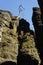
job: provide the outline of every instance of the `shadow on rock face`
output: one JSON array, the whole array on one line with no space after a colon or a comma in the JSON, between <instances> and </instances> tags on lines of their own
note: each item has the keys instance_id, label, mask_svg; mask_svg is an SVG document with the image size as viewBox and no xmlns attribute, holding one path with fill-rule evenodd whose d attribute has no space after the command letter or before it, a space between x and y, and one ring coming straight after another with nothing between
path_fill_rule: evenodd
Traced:
<instances>
[{"instance_id":1,"label":"shadow on rock face","mask_svg":"<svg viewBox=\"0 0 43 65\"><path fill-rule=\"evenodd\" d=\"M18 65L38 65L38 61L35 59L33 60L30 55L26 54L25 54L21 52L19 56L18 57Z\"/></svg>"},{"instance_id":2,"label":"shadow on rock face","mask_svg":"<svg viewBox=\"0 0 43 65\"><path fill-rule=\"evenodd\" d=\"M24 19L22 19L19 21L19 25L17 29L19 35L21 30L25 32L23 33L26 33L30 31L30 26L29 28L30 24Z\"/></svg>"},{"instance_id":3,"label":"shadow on rock face","mask_svg":"<svg viewBox=\"0 0 43 65\"><path fill-rule=\"evenodd\" d=\"M15 65L17 64L11 61L7 61L1 64L2 65Z\"/></svg>"},{"instance_id":4,"label":"shadow on rock face","mask_svg":"<svg viewBox=\"0 0 43 65\"><path fill-rule=\"evenodd\" d=\"M43 0L37 0L40 7L43 8Z\"/></svg>"}]
</instances>

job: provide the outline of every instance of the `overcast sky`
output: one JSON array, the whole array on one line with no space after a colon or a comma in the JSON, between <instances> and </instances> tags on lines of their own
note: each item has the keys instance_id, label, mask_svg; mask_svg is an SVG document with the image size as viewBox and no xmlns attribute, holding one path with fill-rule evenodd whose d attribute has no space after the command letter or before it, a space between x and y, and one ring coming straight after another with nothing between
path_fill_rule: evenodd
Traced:
<instances>
[{"instance_id":1,"label":"overcast sky","mask_svg":"<svg viewBox=\"0 0 43 65\"><path fill-rule=\"evenodd\" d=\"M7 10L11 12L14 16L18 16L19 14L19 9L18 9L20 4L21 5L22 5L24 9L23 9L21 17L22 17L27 20L30 24L30 28L33 29L32 20L31 19L33 10L32 12L32 8L34 7L38 7L38 5L37 0L0 0L0 9L5 10Z\"/></svg>"}]
</instances>

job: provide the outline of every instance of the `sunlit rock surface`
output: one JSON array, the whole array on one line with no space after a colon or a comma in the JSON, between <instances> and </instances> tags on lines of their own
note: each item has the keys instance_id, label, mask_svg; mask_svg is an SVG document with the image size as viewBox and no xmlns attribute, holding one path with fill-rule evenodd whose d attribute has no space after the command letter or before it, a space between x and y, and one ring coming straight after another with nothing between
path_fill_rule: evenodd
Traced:
<instances>
[{"instance_id":1,"label":"sunlit rock surface","mask_svg":"<svg viewBox=\"0 0 43 65\"><path fill-rule=\"evenodd\" d=\"M17 29L17 25L16 27L14 26L15 22L15 20L13 23L12 18L12 16L10 12L1 10L0 13L0 29L2 29L0 32L2 33L0 33L2 36L0 38L1 39L0 42L0 64L6 61L11 61L17 63L18 49L18 41L17 37L18 37L17 33L15 29ZM17 22L18 22L18 21L17 20ZM14 30L15 30L15 31L14 32Z\"/></svg>"},{"instance_id":2,"label":"sunlit rock surface","mask_svg":"<svg viewBox=\"0 0 43 65\"><path fill-rule=\"evenodd\" d=\"M33 65L31 64L36 65L40 65L40 61L41 62L37 48L35 46L35 39L34 41L35 36L34 33L35 35L34 31L30 30L29 26L30 24L24 19L20 19L20 17L18 16L14 16L8 11L6 11L0 10L0 64L3 64L1 65L8 63L12 62L11 63L13 62L17 64L24 65Z\"/></svg>"}]
</instances>

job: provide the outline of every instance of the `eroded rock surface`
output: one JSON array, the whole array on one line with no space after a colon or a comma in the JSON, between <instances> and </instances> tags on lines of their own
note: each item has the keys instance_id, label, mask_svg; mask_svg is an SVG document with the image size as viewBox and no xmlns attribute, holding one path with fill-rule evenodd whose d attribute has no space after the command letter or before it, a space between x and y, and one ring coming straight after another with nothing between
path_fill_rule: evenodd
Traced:
<instances>
[{"instance_id":1,"label":"eroded rock surface","mask_svg":"<svg viewBox=\"0 0 43 65\"><path fill-rule=\"evenodd\" d=\"M12 18L10 13L6 11L1 11L0 14L1 12L0 17L0 29L1 29L0 33L2 36L0 38L0 64L6 61L11 61L17 63L18 50L18 41L17 37L18 37L17 33L15 29L17 29L17 25L15 28L14 25L15 24L12 20ZM11 25L9 24L12 23ZM12 26L12 24L13 24L13 25ZM14 32L14 30L15 30L15 31Z\"/></svg>"},{"instance_id":2,"label":"eroded rock surface","mask_svg":"<svg viewBox=\"0 0 43 65\"><path fill-rule=\"evenodd\" d=\"M18 29L20 28L20 31L18 36L20 36L18 38L20 46L19 47L19 51L18 62L19 64L17 65L21 64L19 65L33 65L31 64L36 65L40 65L41 61L39 55L37 48L35 46L35 42L34 38L35 36L33 31L29 29L31 28L29 28L28 29L29 25L26 21L27 20L22 20L24 19L20 20L21 24L21 25ZM24 22L28 24L28 26L25 25ZM28 31L25 30L26 28L27 30ZM23 25L22 23L23 21ZM22 22L21 23L21 21L22 21Z\"/></svg>"},{"instance_id":3,"label":"eroded rock surface","mask_svg":"<svg viewBox=\"0 0 43 65\"><path fill-rule=\"evenodd\" d=\"M30 31L29 25L30 25L26 20L22 19L21 19L17 16L13 16L10 12L6 11L0 10L0 64L3 63L1 64L5 63L5 65L7 61L9 64L11 60L11 63L14 62L17 64L18 63L18 64L23 65L40 65L41 60L40 59L39 54L36 47L35 46L34 33L31 29ZM18 62L17 62L17 61L18 61Z\"/></svg>"}]
</instances>

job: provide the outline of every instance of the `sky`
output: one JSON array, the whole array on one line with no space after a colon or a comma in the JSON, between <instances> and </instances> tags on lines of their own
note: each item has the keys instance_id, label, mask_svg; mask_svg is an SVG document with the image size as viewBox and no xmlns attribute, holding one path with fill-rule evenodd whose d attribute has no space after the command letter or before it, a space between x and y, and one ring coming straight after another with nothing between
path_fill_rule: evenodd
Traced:
<instances>
[{"instance_id":1,"label":"sky","mask_svg":"<svg viewBox=\"0 0 43 65\"><path fill-rule=\"evenodd\" d=\"M38 4L37 0L0 0L0 8L1 10L7 10L10 11L14 16L18 16L19 15L19 6L22 5L21 9L22 8L22 15L21 15L21 18L23 18L28 21L27 22L29 22L30 23L30 29L34 29L33 24L32 24L32 13L33 13L33 9L32 9L33 7L39 7ZM22 7L24 7L22 8ZM23 9L24 8L24 9Z\"/></svg>"}]
</instances>

